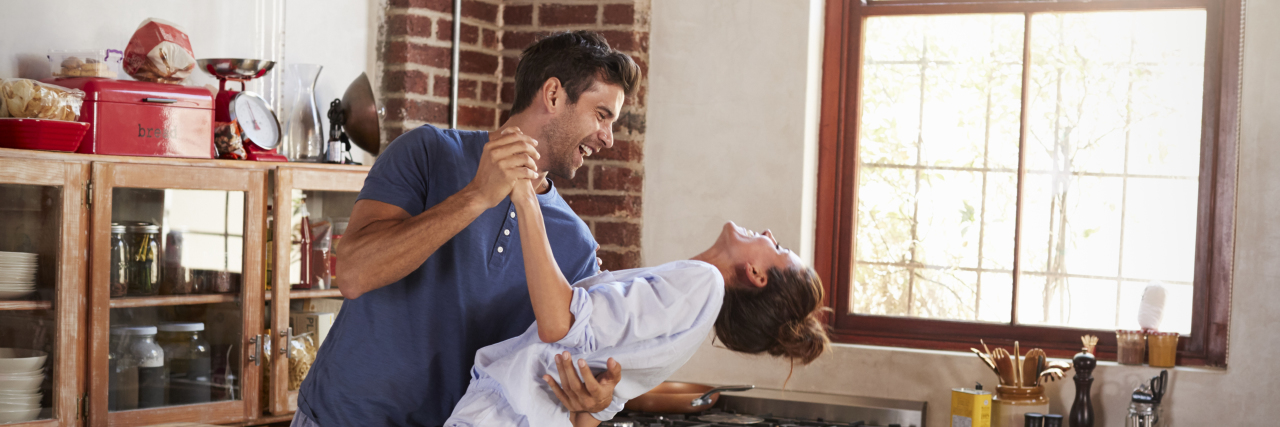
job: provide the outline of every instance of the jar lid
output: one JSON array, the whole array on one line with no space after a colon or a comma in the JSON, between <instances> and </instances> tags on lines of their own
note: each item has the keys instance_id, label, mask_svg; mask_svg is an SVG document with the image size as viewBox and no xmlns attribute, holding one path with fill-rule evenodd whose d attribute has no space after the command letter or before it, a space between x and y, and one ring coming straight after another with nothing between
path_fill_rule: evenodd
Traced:
<instances>
[{"instance_id":1,"label":"jar lid","mask_svg":"<svg viewBox=\"0 0 1280 427\"><path fill-rule=\"evenodd\" d=\"M168 332L189 332L202 331L206 328L203 322L188 322L186 323L168 323L159 325L158 330Z\"/></svg>"},{"instance_id":2,"label":"jar lid","mask_svg":"<svg viewBox=\"0 0 1280 427\"><path fill-rule=\"evenodd\" d=\"M156 225L148 223L138 223L127 227L127 231L132 233L136 233L140 232L145 233L159 233L160 227Z\"/></svg>"},{"instance_id":3,"label":"jar lid","mask_svg":"<svg viewBox=\"0 0 1280 427\"><path fill-rule=\"evenodd\" d=\"M126 228L124 225L116 223L112 223L111 227L110 228L111 233L116 234L126 233Z\"/></svg>"},{"instance_id":4,"label":"jar lid","mask_svg":"<svg viewBox=\"0 0 1280 427\"><path fill-rule=\"evenodd\" d=\"M157 328L154 326L136 326L125 328L128 334L141 335L155 335L157 332Z\"/></svg>"}]
</instances>

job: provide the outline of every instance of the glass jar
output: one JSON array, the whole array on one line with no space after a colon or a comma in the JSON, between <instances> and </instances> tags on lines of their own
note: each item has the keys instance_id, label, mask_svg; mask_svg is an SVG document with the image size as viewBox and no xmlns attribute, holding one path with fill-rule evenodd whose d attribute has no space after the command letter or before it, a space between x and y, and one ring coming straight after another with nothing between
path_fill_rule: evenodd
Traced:
<instances>
[{"instance_id":1,"label":"glass jar","mask_svg":"<svg viewBox=\"0 0 1280 427\"><path fill-rule=\"evenodd\" d=\"M1126 427L1154 427L1158 425L1160 417L1160 407L1151 403L1141 402L1131 402L1126 420Z\"/></svg>"},{"instance_id":2,"label":"glass jar","mask_svg":"<svg viewBox=\"0 0 1280 427\"><path fill-rule=\"evenodd\" d=\"M117 297L126 296L128 289L127 260L129 251L126 244L126 226L114 223L111 226L111 242L110 251L111 257L109 266L110 272L110 297Z\"/></svg>"},{"instance_id":3,"label":"glass jar","mask_svg":"<svg viewBox=\"0 0 1280 427\"><path fill-rule=\"evenodd\" d=\"M110 332L108 360L109 369L108 406L109 411L136 409L137 405L136 396L137 382L136 367L129 364L131 360L125 357L120 351L120 344L128 328L112 328ZM132 399L121 400L121 396L127 394L123 391L126 387L131 390Z\"/></svg>"},{"instance_id":4,"label":"glass jar","mask_svg":"<svg viewBox=\"0 0 1280 427\"><path fill-rule=\"evenodd\" d=\"M159 227L149 223L140 223L126 227L129 235L128 253L128 296L153 296L159 292L160 265L157 259L159 252L158 237Z\"/></svg>"},{"instance_id":5,"label":"glass jar","mask_svg":"<svg viewBox=\"0 0 1280 427\"><path fill-rule=\"evenodd\" d=\"M158 329L154 326L128 327L127 342L122 342L122 352L127 352L132 362L136 364L137 376L137 405L138 409L158 407L165 405L165 394L167 383L165 376L165 360L163 348L154 340Z\"/></svg>"},{"instance_id":6,"label":"glass jar","mask_svg":"<svg viewBox=\"0 0 1280 427\"><path fill-rule=\"evenodd\" d=\"M209 402L211 398L211 361L210 346L202 335L205 328L204 323L193 322L191 323L173 323L160 325L157 338L164 352L166 369L168 374L168 402L172 405L202 403Z\"/></svg>"},{"instance_id":7,"label":"glass jar","mask_svg":"<svg viewBox=\"0 0 1280 427\"><path fill-rule=\"evenodd\" d=\"M1146 351L1146 336L1144 332L1140 330L1117 330L1117 362L1126 365L1142 365Z\"/></svg>"}]
</instances>

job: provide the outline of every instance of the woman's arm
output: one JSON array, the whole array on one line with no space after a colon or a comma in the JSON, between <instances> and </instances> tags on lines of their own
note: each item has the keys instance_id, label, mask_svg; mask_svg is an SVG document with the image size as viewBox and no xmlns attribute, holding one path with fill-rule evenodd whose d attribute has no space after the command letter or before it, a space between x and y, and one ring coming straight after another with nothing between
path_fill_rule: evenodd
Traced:
<instances>
[{"instance_id":1,"label":"woman's arm","mask_svg":"<svg viewBox=\"0 0 1280 427\"><path fill-rule=\"evenodd\" d=\"M572 418L573 427L596 427L600 424L600 420L595 419L589 412L576 412L571 414Z\"/></svg>"},{"instance_id":2,"label":"woman's arm","mask_svg":"<svg viewBox=\"0 0 1280 427\"><path fill-rule=\"evenodd\" d=\"M570 310L573 295L570 285L563 275L552 253L539 203L533 185L534 180L522 180L516 184L511 196L519 221L519 232L522 245L526 279L537 322L539 337L543 342L550 343L558 341L567 335L574 321L574 317Z\"/></svg>"}]
</instances>

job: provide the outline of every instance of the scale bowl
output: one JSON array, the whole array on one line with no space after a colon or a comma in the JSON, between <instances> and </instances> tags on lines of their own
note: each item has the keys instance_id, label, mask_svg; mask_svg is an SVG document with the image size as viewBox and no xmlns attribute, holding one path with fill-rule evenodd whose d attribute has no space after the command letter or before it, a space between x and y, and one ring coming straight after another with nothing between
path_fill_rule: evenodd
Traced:
<instances>
[{"instance_id":1,"label":"scale bowl","mask_svg":"<svg viewBox=\"0 0 1280 427\"><path fill-rule=\"evenodd\" d=\"M274 67L275 61L252 59L222 58L206 58L196 60L200 67L208 73L220 79L245 80L251 80L263 76Z\"/></svg>"}]
</instances>

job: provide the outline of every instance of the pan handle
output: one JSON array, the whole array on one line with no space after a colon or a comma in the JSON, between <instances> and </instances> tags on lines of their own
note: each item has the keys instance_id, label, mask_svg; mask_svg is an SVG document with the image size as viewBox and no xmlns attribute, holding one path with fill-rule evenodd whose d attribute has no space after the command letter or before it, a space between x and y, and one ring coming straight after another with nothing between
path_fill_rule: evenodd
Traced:
<instances>
[{"instance_id":1,"label":"pan handle","mask_svg":"<svg viewBox=\"0 0 1280 427\"><path fill-rule=\"evenodd\" d=\"M713 395L722 392L745 391L754 389L754 385L734 385L732 386L722 386L711 389L698 398L693 400L690 405L694 407L706 405L712 402L711 397Z\"/></svg>"}]
</instances>

